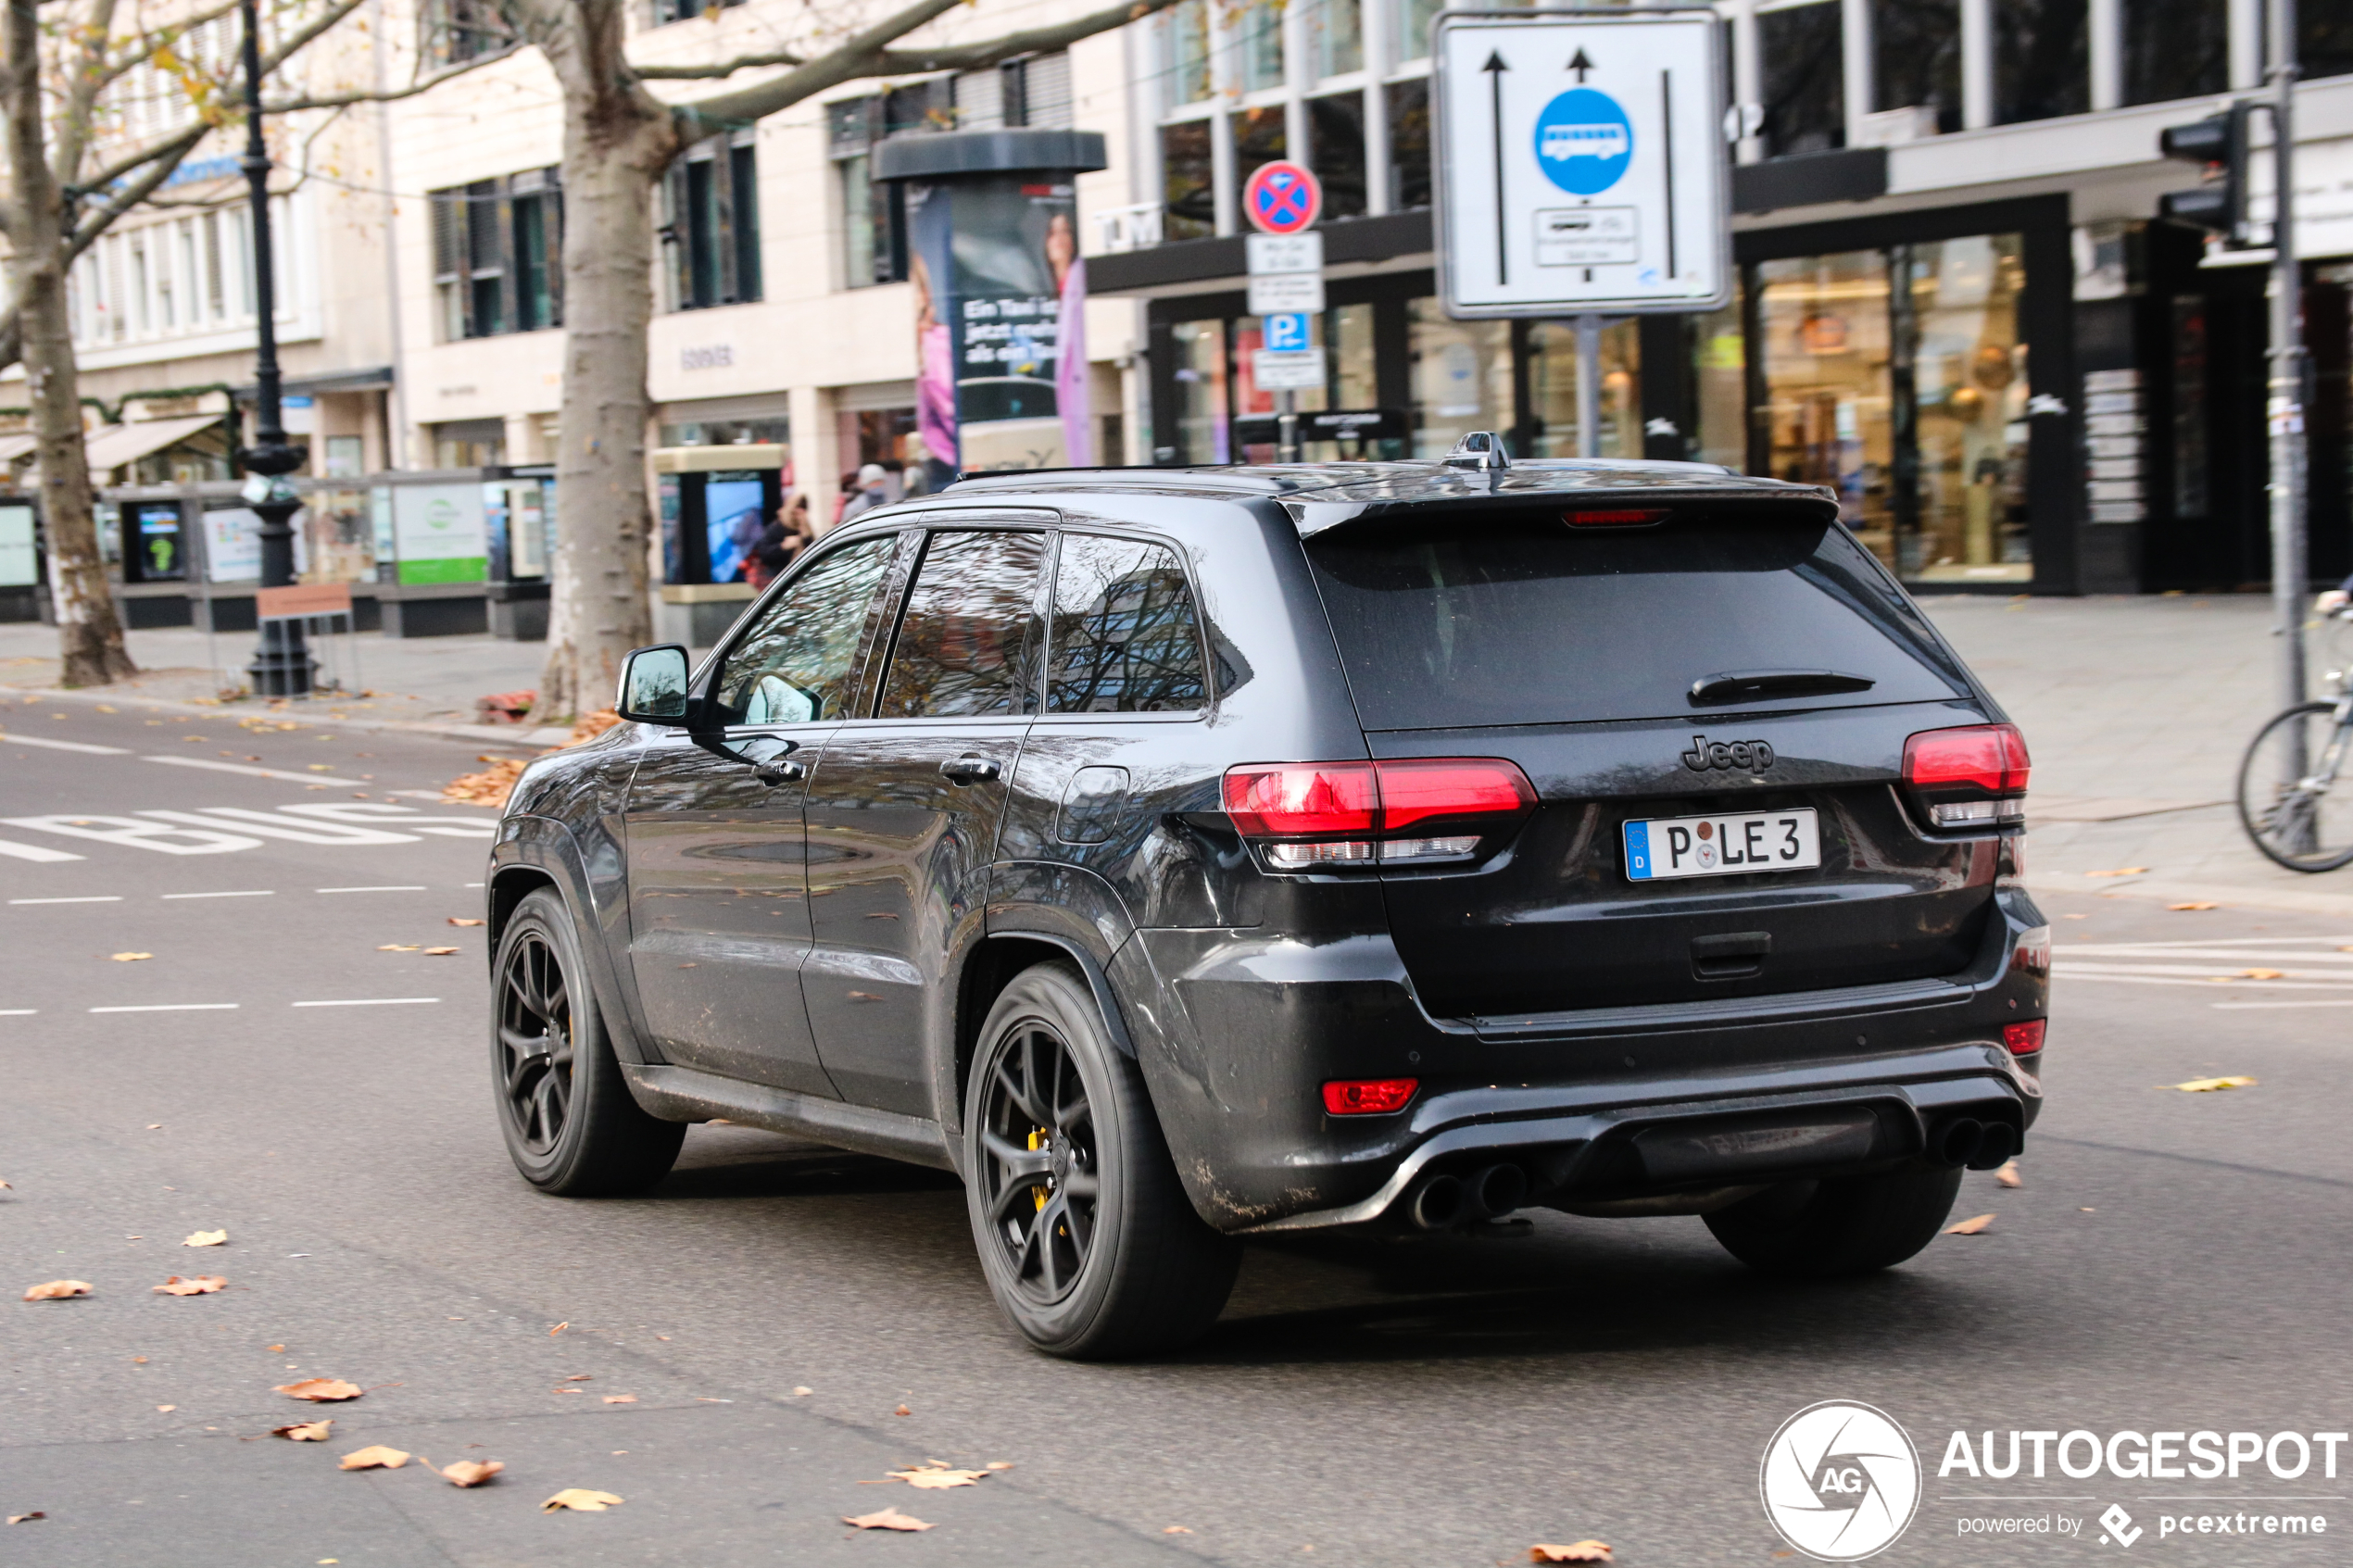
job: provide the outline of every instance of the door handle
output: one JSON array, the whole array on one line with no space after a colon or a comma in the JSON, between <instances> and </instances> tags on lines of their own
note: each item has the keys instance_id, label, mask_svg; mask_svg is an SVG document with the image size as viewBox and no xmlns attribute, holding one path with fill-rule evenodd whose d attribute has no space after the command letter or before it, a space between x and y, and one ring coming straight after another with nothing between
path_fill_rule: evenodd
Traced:
<instances>
[{"instance_id":1,"label":"door handle","mask_svg":"<svg viewBox=\"0 0 2353 1568\"><path fill-rule=\"evenodd\" d=\"M755 765L753 774L760 782L772 786L802 780L807 776L807 766L799 761L788 759L776 759Z\"/></svg>"},{"instance_id":2,"label":"door handle","mask_svg":"<svg viewBox=\"0 0 2353 1568\"><path fill-rule=\"evenodd\" d=\"M1000 765L994 760L975 756L967 755L941 763L939 772L952 784L959 785L996 779L1000 773Z\"/></svg>"}]
</instances>

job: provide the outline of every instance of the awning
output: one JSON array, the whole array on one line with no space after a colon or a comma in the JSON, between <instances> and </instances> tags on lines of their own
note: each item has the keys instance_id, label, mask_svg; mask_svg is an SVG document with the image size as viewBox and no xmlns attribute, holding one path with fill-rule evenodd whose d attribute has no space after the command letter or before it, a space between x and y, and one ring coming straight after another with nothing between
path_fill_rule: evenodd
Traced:
<instances>
[{"instance_id":1,"label":"awning","mask_svg":"<svg viewBox=\"0 0 2353 1568\"><path fill-rule=\"evenodd\" d=\"M38 445L38 436L29 433L0 435L0 467L5 467L31 453Z\"/></svg>"},{"instance_id":2,"label":"awning","mask_svg":"<svg viewBox=\"0 0 2353 1568\"><path fill-rule=\"evenodd\" d=\"M94 482L103 485L107 481L101 476L155 452L159 451L220 421L225 417L219 413L154 420L107 427L90 434L85 444L87 464Z\"/></svg>"}]
</instances>

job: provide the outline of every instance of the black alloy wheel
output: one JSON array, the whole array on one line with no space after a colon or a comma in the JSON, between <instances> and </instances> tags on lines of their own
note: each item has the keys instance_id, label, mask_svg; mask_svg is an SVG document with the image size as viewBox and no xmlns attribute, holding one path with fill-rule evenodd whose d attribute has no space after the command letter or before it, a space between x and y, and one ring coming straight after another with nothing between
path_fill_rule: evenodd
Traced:
<instances>
[{"instance_id":1,"label":"black alloy wheel","mask_svg":"<svg viewBox=\"0 0 2353 1568\"><path fill-rule=\"evenodd\" d=\"M544 1157L554 1152L571 1118L575 1047L572 1002L562 963L548 940L538 931L527 931L510 947L501 979L497 1018L497 1060L511 1123L529 1153Z\"/></svg>"},{"instance_id":2,"label":"black alloy wheel","mask_svg":"<svg viewBox=\"0 0 2353 1568\"><path fill-rule=\"evenodd\" d=\"M1101 1188L1094 1114L1084 1081L1067 1043L1042 1020L1032 1018L997 1053L983 1096L981 1195L991 1237L1002 1249L1014 1288L1040 1306L1061 1302L1075 1287L1093 1248Z\"/></svg>"}]
</instances>

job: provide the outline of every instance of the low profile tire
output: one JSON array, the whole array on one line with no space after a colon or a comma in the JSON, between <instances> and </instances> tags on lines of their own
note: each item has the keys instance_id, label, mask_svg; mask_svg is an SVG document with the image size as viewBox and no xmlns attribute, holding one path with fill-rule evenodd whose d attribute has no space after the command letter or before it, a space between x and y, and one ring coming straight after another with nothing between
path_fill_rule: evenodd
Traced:
<instances>
[{"instance_id":1,"label":"low profile tire","mask_svg":"<svg viewBox=\"0 0 2353 1568\"><path fill-rule=\"evenodd\" d=\"M554 890L542 887L522 899L500 936L495 971L490 1065L501 1129L515 1167L530 1184L550 1194L575 1197L603 1196L640 1191L659 1181L673 1165L684 1138L685 1124L655 1119L637 1106L625 1085L588 981L571 913Z\"/></svg>"},{"instance_id":2,"label":"low profile tire","mask_svg":"<svg viewBox=\"0 0 2353 1568\"><path fill-rule=\"evenodd\" d=\"M1831 1278L1857 1275L1888 1268L1913 1257L1934 1238L1949 1215L1962 1182L1962 1171L1919 1169L1831 1181L1786 1183L1705 1216L1705 1223L1721 1245L1742 1262L1767 1273L1797 1278Z\"/></svg>"},{"instance_id":3,"label":"low profile tire","mask_svg":"<svg viewBox=\"0 0 2353 1568\"><path fill-rule=\"evenodd\" d=\"M1137 1064L1112 1045L1094 999L1081 975L1052 962L1026 970L1001 993L981 1028L964 1100L968 1208L984 1273L1006 1317L1035 1348L1064 1358L1097 1359L1165 1351L1189 1343L1210 1328L1232 1291L1241 1246L1201 1221L1180 1185Z\"/></svg>"}]
</instances>

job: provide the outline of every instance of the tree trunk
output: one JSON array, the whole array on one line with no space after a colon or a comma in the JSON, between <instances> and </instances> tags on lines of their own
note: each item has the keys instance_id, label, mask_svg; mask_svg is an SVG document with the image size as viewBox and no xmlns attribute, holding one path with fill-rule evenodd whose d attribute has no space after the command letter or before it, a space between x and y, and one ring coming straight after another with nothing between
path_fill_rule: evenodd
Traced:
<instances>
[{"instance_id":1,"label":"tree trunk","mask_svg":"<svg viewBox=\"0 0 2353 1568\"><path fill-rule=\"evenodd\" d=\"M629 76L623 51L627 33L622 0L563 0L560 25L546 27L539 40L561 85L565 111L563 306L567 337L557 475L558 522L547 656L534 717L552 721L610 705L623 659L631 648L652 642L648 571L651 522L646 483L645 445L651 411L648 380L648 337L652 310L653 194L680 144L670 113Z\"/></svg>"},{"instance_id":2,"label":"tree trunk","mask_svg":"<svg viewBox=\"0 0 2353 1568\"><path fill-rule=\"evenodd\" d=\"M23 357L38 458L54 607L59 632L62 686L106 684L138 672L129 657L98 545L82 424L78 377L66 294L64 215L61 193L50 168L39 85L37 0L6 0L5 88L7 149L13 197L7 224L12 248L10 265L20 324Z\"/></svg>"}]
</instances>

